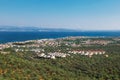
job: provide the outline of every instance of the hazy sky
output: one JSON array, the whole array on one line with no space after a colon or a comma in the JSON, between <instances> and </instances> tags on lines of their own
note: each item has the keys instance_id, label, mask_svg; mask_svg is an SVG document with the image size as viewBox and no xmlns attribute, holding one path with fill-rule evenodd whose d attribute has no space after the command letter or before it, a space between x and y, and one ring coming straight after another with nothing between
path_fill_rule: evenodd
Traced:
<instances>
[{"instance_id":1,"label":"hazy sky","mask_svg":"<svg viewBox=\"0 0 120 80\"><path fill-rule=\"evenodd\" d=\"M55 28L69 28L73 29L90 30L120 30L120 0L0 0L0 25L7 25L32 26L36 26L40 27L40 26L44 27Z\"/></svg>"}]
</instances>

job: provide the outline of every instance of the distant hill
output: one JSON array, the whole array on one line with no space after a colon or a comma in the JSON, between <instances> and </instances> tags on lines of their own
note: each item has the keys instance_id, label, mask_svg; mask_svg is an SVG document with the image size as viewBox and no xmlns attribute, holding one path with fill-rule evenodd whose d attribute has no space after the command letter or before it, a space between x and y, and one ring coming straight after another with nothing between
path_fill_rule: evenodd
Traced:
<instances>
[{"instance_id":1,"label":"distant hill","mask_svg":"<svg viewBox=\"0 0 120 80\"><path fill-rule=\"evenodd\" d=\"M78 30L67 29L59 28L49 28L35 27L30 27L24 26L26 27L20 26L0 26L0 31L9 31L13 32L11 31L20 32L74 32Z\"/></svg>"}]
</instances>

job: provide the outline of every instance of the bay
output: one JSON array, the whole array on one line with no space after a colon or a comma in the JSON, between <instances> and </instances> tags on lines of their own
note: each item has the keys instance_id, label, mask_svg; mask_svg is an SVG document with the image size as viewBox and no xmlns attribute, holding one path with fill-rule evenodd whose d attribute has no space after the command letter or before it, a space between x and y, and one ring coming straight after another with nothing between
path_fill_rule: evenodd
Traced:
<instances>
[{"instance_id":1,"label":"bay","mask_svg":"<svg viewBox=\"0 0 120 80\"><path fill-rule=\"evenodd\" d=\"M0 43L5 43L9 42L22 41L31 40L42 39L57 38L65 37L72 36L99 36L114 37L120 37L120 31L86 31L84 32L0 32Z\"/></svg>"}]
</instances>

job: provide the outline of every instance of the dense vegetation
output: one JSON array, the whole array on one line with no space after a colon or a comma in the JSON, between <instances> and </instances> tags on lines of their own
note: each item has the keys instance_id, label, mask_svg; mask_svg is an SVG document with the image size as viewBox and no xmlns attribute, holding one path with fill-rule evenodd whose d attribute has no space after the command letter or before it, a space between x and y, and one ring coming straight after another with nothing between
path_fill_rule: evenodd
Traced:
<instances>
[{"instance_id":1,"label":"dense vegetation","mask_svg":"<svg viewBox=\"0 0 120 80\"><path fill-rule=\"evenodd\" d=\"M11 51L10 54L5 54L7 55L1 54L0 55L0 80L120 80L120 46L118 45L109 45L107 46L98 46L82 47L82 49L102 49L106 50L109 57L105 57L105 55L97 55L90 58L85 56L77 55L73 55L69 57L65 58L49 59L43 59L33 58L34 54L28 53L16 53L9 49L5 49Z\"/></svg>"}]
</instances>

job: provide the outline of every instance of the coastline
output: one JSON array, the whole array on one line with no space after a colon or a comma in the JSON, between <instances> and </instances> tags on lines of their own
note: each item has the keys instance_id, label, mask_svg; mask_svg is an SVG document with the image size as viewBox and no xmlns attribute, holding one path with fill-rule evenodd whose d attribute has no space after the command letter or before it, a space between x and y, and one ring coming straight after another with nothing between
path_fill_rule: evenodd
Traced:
<instances>
[{"instance_id":1,"label":"coastline","mask_svg":"<svg viewBox=\"0 0 120 80\"><path fill-rule=\"evenodd\" d=\"M18 43L29 42L41 40L53 40L62 39L73 38L77 39L78 37L79 39L82 38L80 39L85 38L120 38L120 35L119 37L111 36L67 36L65 37L52 38L48 38L34 39L29 40L17 41L6 42L2 43L0 41L0 44L7 44Z\"/></svg>"},{"instance_id":2,"label":"coastline","mask_svg":"<svg viewBox=\"0 0 120 80\"><path fill-rule=\"evenodd\" d=\"M2 44L12 42L18 42L30 40L34 40L45 39L54 39L67 37L71 37L71 36L75 37L79 36L90 37L120 37L120 32L108 32L110 33L106 32L0 32L0 44Z\"/></svg>"}]
</instances>

